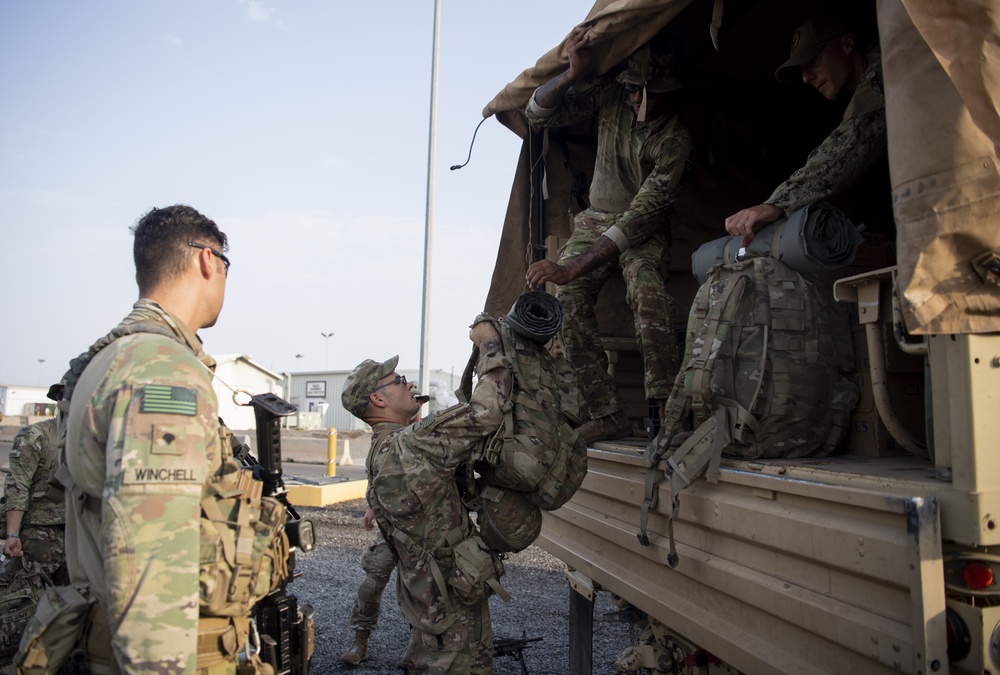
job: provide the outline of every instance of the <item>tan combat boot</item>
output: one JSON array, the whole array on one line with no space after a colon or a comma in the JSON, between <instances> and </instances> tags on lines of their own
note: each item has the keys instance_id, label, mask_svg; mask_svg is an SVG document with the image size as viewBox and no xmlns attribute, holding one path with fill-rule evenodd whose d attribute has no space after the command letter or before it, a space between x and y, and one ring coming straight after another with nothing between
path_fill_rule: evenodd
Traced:
<instances>
[{"instance_id":1,"label":"tan combat boot","mask_svg":"<svg viewBox=\"0 0 1000 675\"><path fill-rule=\"evenodd\" d=\"M351 665L358 665L368 659L368 642L370 631L366 630L356 630L354 640L350 646L340 657L342 662Z\"/></svg>"},{"instance_id":2,"label":"tan combat boot","mask_svg":"<svg viewBox=\"0 0 1000 675\"><path fill-rule=\"evenodd\" d=\"M598 441L623 438L631 434L631 426L623 410L619 410L612 413L590 420L576 430L588 445Z\"/></svg>"}]
</instances>

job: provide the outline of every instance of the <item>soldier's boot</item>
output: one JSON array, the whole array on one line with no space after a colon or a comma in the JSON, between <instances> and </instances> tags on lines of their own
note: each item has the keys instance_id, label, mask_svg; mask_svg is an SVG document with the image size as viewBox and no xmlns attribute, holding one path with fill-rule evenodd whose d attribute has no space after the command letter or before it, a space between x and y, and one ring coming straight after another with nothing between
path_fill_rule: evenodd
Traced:
<instances>
[{"instance_id":1,"label":"soldier's boot","mask_svg":"<svg viewBox=\"0 0 1000 675\"><path fill-rule=\"evenodd\" d=\"M366 630L356 630L354 640L348 649L341 654L341 661L350 665L358 665L368 659L368 642L370 631Z\"/></svg>"},{"instance_id":2,"label":"soldier's boot","mask_svg":"<svg viewBox=\"0 0 1000 675\"><path fill-rule=\"evenodd\" d=\"M630 435L632 430L623 410L619 409L613 412L591 420L581 426L576 430L588 445L594 442L622 438Z\"/></svg>"}]
</instances>

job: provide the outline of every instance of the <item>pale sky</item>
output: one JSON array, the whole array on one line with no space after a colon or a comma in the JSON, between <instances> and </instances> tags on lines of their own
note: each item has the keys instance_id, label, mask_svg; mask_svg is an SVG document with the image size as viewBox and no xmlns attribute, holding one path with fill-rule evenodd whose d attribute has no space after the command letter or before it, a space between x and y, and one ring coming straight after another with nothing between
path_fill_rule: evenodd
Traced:
<instances>
[{"instance_id":1,"label":"pale sky","mask_svg":"<svg viewBox=\"0 0 1000 675\"><path fill-rule=\"evenodd\" d=\"M348 370L367 357L383 359L399 352L401 368L418 368L419 356L434 0L398 0L348 3L329 0L95 0L91 2L2 0L0 6L0 260L4 283L0 295L0 384L43 386L58 380L72 359L116 324L137 299L128 227L152 207L186 202L214 220L230 238L232 263L225 306L217 326L200 332L209 354L247 354L274 371ZM485 302L521 140L491 117L480 129L469 167L449 172L449 166L464 162L483 108L503 86L560 41L590 11L591 0L441 0L429 367L461 372L470 354L467 327Z\"/></svg>"}]
</instances>

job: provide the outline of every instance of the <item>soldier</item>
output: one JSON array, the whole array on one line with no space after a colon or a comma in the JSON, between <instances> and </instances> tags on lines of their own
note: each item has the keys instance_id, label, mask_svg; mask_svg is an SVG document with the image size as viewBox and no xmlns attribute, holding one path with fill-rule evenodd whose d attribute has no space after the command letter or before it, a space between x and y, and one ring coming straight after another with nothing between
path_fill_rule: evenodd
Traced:
<instances>
[{"instance_id":1,"label":"soldier","mask_svg":"<svg viewBox=\"0 0 1000 675\"><path fill-rule=\"evenodd\" d=\"M511 388L510 366L497 331L487 320L475 323L469 336L479 349L478 381L469 403L462 403L432 414L417 423L409 423L421 405L405 378L395 373L398 356L383 362L365 360L347 377L342 394L343 407L372 426L372 443L366 462L369 485L366 496L377 523L396 560L397 592L400 608L413 630L401 665L411 673L492 673L493 639L487 598L492 591L506 595L496 580L504 572L500 559L481 541L455 480L456 469L468 460L502 421L501 406L508 400Z\"/></svg>"},{"instance_id":2,"label":"soldier","mask_svg":"<svg viewBox=\"0 0 1000 675\"><path fill-rule=\"evenodd\" d=\"M14 439L10 457L10 471L5 479L4 490L6 517L6 536L3 548L4 555L12 559L3 576L8 577L21 567L21 562L37 562L56 584L66 582L64 542L65 509L61 491L50 489L49 480L54 474L58 436L56 418L52 417L21 429ZM64 384L54 384L49 388L48 397L55 401L61 400Z\"/></svg>"},{"instance_id":3,"label":"soldier","mask_svg":"<svg viewBox=\"0 0 1000 675\"><path fill-rule=\"evenodd\" d=\"M780 82L793 82L800 76L803 83L812 85L818 92L831 101L850 98L841 123L809 156L805 164L777 187L764 203L743 209L725 219L726 232L734 236L743 235L745 244L761 228L811 203L840 193L884 155L887 147L885 104L880 48L876 45L868 48L863 44L860 31L848 29L845 19L821 13L799 27L793 34L789 58L775 73Z\"/></svg>"},{"instance_id":4,"label":"soldier","mask_svg":"<svg viewBox=\"0 0 1000 675\"><path fill-rule=\"evenodd\" d=\"M368 659L368 641L371 633L377 624L381 606L381 598L395 565L392 553L385 541L379 535L362 555L361 565L366 575L359 587L352 611L350 621L351 628L355 630L355 636L350 647L341 654L341 660L349 665L357 665ZM363 528L373 530L375 526L373 509L368 508L362 519Z\"/></svg>"},{"instance_id":5,"label":"soldier","mask_svg":"<svg viewBox=\"0 0 1000 675\"><path fill-rule=\"evenodd\" d=\"M645 370L645 394L662 408L669 395L679 364L673 301L664 288L665 261L669 259L669 219L693 154L693 138L674 112L671 93L683 86L679 73L679 52L669 40L644 46L629 59L628 68L613 81L601 81L570 89L571 85L584 80L591 70L590 27L577 27L565 41L570 67L535 91L524 112L532 125L558 127L597 116L600 120L597 157L590 189L590 207L576 215L573 231L556 263L545 260L533 263L525 274L530 287L538 288L548 281L561 286L556 293L567 313L561 335L569 360L577 371L590 419L577 430L587 442L625 436L630 430L613 377L608 372L608 360L599 338L594 308L599 291L617 268L621 268Z\"/></svg>"},{"instance_id":6,"label":"soldier","mask_svg":"<svg viewBox=\"0 0 1000 675\"><path fill-rule=\"evenodd\" d=\"M240 470L231 455L229 430L219 424L217 399L212 386L214 360L203 351L196 331L214 325L222 308L230 262L224 253L228 239L215 223L187 205L151 210L132 227L139 299L121 324L71 363L66 379L66 397L69 401L63 483L67 490L67 560L73 589L95 601L77 639L77 654L85 654L86 669L95 673L235 673L240 650L248 639L250 607L274 584L272 565L261 567L263 554L272 557L273 568L284 567L288 543L282 544L284 512L262 497L249 472ZM55 650L35 617L29 625L18 657L20 667L40 667ZM222 551L236 550L237 542L244 552L229 564ZM239 507L240 517L210 514ZM249 672L265 672L252 659Z\"/></svg>"},{"instance_id":7,"label":"soldier","mask_svg":"<svg viewBox=\"0 0 1000 675\"><path fill-rule=\"evenodd\" d=\"M3 553L8 559L0 578L0 654L0 673L14 672L10 661L16 651L25 625L33 613L46 583L63 584L68 581L65 562L64 539L65 510L62 492L49 486L49 479L54 474L59 436L56 418L50 418L21 429L15 437L10 455L10 470L5 480L4 490L6 530ZM48 397L57 402L62 396L63 384L50 386Z\"/></svg>"}]
</instances>

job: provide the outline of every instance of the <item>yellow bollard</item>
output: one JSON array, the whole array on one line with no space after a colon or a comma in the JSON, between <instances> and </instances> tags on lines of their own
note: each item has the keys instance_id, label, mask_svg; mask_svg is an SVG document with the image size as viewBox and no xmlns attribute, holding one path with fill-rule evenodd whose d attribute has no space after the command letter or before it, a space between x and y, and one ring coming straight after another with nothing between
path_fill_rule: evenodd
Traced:
<instances>
[{"instance_id":1,"label":"yellow bollard","mask_svg":"<svg viewBox=\"0 0 1000 675\"><path fill-rule=\"evenodd\" d=\"M336 458L337 436L337 429L331 427L328 434L327 473L326 471L327 476L336 476Z\"/></svg>"}]
</instances>

